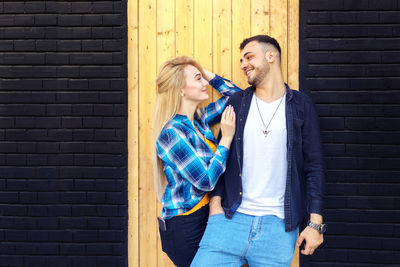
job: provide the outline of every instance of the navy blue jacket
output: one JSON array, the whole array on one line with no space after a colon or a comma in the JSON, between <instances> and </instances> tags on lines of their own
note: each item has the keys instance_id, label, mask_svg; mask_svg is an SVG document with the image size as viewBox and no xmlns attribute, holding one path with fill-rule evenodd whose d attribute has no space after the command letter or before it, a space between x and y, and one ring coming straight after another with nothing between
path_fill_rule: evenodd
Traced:
<instances>
[{"instance_id":1,"label":"navy blue jacket","mask_svg":"<svg viewBox=\"0 0 400 267\"><path fill-rule=\"evenodd\" d=\"M294 231L301 222L306 214L312 213L323 214L324 172L324 166L319 126L319 120L313 102L306 94L290 89L286 84L286 107L287 145L287 173L285 195L284 199L285 231ZM225 173L221 177L211 196L222 196L222 206L228 219L232 217L240 205L242 200L242 185L241 176L243 164L243 139L244 129L249 110L252 97L255 91L255 87L250 87L245 90L237 92L229 98L227 105L233 105L236 115L236 132L230 150Z\"/></svg>"}]
</instances>

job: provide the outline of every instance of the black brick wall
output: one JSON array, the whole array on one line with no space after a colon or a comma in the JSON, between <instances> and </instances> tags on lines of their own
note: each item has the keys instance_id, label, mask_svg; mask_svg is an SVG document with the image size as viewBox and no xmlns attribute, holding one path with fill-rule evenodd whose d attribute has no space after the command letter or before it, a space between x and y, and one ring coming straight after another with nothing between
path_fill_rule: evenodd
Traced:
<instances>
[{"instance_id":1,"label":"black brick wall","mask_svg":"<svg viewBox=\"0 0 400 267\"><path fill-rule=\"evenodd\" d=\"M325 218L329 226L323 246L311 257L301 257L301 266L322 267L400 266L400 96L400 0L300 0L300 87L309 93L316 103L320 117L327 167L326 200L326 211Z\"/></svg>"},{"instance_id":2,"label":"black brick wall","mask_svg":"<svg viewBox=\"0 0 400 267\"><path fill-rule=\"evenodd\" d=\"M53 267L68 266L127 266L127 68L126 1L1 1L0 6L0 266L49 266Z\"/></svg>"}]
</instances>

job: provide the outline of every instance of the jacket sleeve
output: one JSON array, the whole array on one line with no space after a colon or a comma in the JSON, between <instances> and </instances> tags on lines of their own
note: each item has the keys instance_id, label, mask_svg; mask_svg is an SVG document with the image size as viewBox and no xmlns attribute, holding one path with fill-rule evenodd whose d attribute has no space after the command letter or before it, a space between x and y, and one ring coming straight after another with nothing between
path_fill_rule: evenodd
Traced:
<instances>
[{"instance_id":1,"label":"jacket sleeve","mask_svg":"<svg viewBox=\"0 0 400 267\"><path fill-rule=\"evenodd\" d=\"M196 188L203 191L211 191L215 186L221 174L225 171L226 165L226 160L230 151L223 146L218 146L213 156L209 162L205 162L191 144L184 133L178 129L171 128L162 131L156 143L158 157L160 157L164 165L165 166L169 166L180 173L181 177L189 181Z\"/></svg>"},{"instance_id":2,"label":"jacket sleeve","mask_svg":"<svg viewBox=\"0 0 400 267\"><path fill-rule=\"evenodd\" d=\"M319 123L319 119L313 102L307 96L308 102L307 100L305 106L307 117L305 115L302 133L303 137L303 144L304 172L306 180L307 194L308 212L323 215L323 208L324 186L325 182L324 173L324 162L321 141Z\"/></svg>"},{"instance_id":3,"label":"jacket sleeve","mask_svg":"<svg viewBox=\"0 0 400 267\"><path fill-rule=\"evenodd\" d=\"M225 181L224 174L222 174L215 187L213 191L211 192L210 197L219 196L220 196L222 199L224 194L225 188ZM221 131L219 131L218 137L218 141L220 140L222 136ZM232 102L230 98L229 98L227 102L227 106L228 105L232 104ZM231 146L233 145L235 141L233 139Z\"/></svg>"},{"instance_id":4,"label":"jacket sleeve","mask_svg":"<svg viewBox=\"0 0 400 267\"><path fill-rule=\"evenodd\" d=\"M217 90L222 96L215 102L210 103L205 109L205 113L204 117L205 123L212 125L220 121L220 116L224 110L229 97L236 92L242 90L234 84L232 82L217 75L209 82L211 86Z\"/></svg>"}]
</instances>

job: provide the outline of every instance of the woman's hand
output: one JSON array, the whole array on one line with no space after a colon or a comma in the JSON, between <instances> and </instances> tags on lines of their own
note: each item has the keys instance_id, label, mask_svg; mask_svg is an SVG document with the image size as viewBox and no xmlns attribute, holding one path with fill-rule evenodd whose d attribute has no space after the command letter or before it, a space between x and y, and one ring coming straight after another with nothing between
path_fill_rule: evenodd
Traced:
<instances>
[{"instance_id":1,"label":"woman's hand","mask_svg":"<svg viewBox=\"0 0 400 267\"><path fill-rule=\"evenodd\" d=\"M202 77L208 81L212 80L215 76L215 74L211 72L210 72L207 70L203 68L204 77Z\"/></svg>"},{"instance_id":2,"label":"woman's hand","mask_svg":"<svg viewBox=\"0 0 400 267\"><path fill-rule=\"evenodd\" d=\"M222 114L221 121L221 131L222 137L220 141L219 145L223 145L229 149L235 133L236 122L236 118L235 113L233 108L230 104L229 106L227 106Z\"/></svg>"}]
</instances>

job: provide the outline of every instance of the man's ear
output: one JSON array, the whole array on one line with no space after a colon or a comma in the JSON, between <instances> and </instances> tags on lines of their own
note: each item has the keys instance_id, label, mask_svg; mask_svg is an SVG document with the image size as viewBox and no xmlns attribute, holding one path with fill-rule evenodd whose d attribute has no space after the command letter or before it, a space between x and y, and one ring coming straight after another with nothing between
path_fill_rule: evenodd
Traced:
<instances>
[{"instance_id":1,"label":"man's ear","mask_svg":"<svg viewBox=\"0 0 400 267\"><path fill-rule=\"evenodd\" d=\"M270 63L274 63L272 62L276 61L276 50L275 52L272 48L270 51L269 49L266 53L266 60Z\"/></svg>"}]
</instances>

